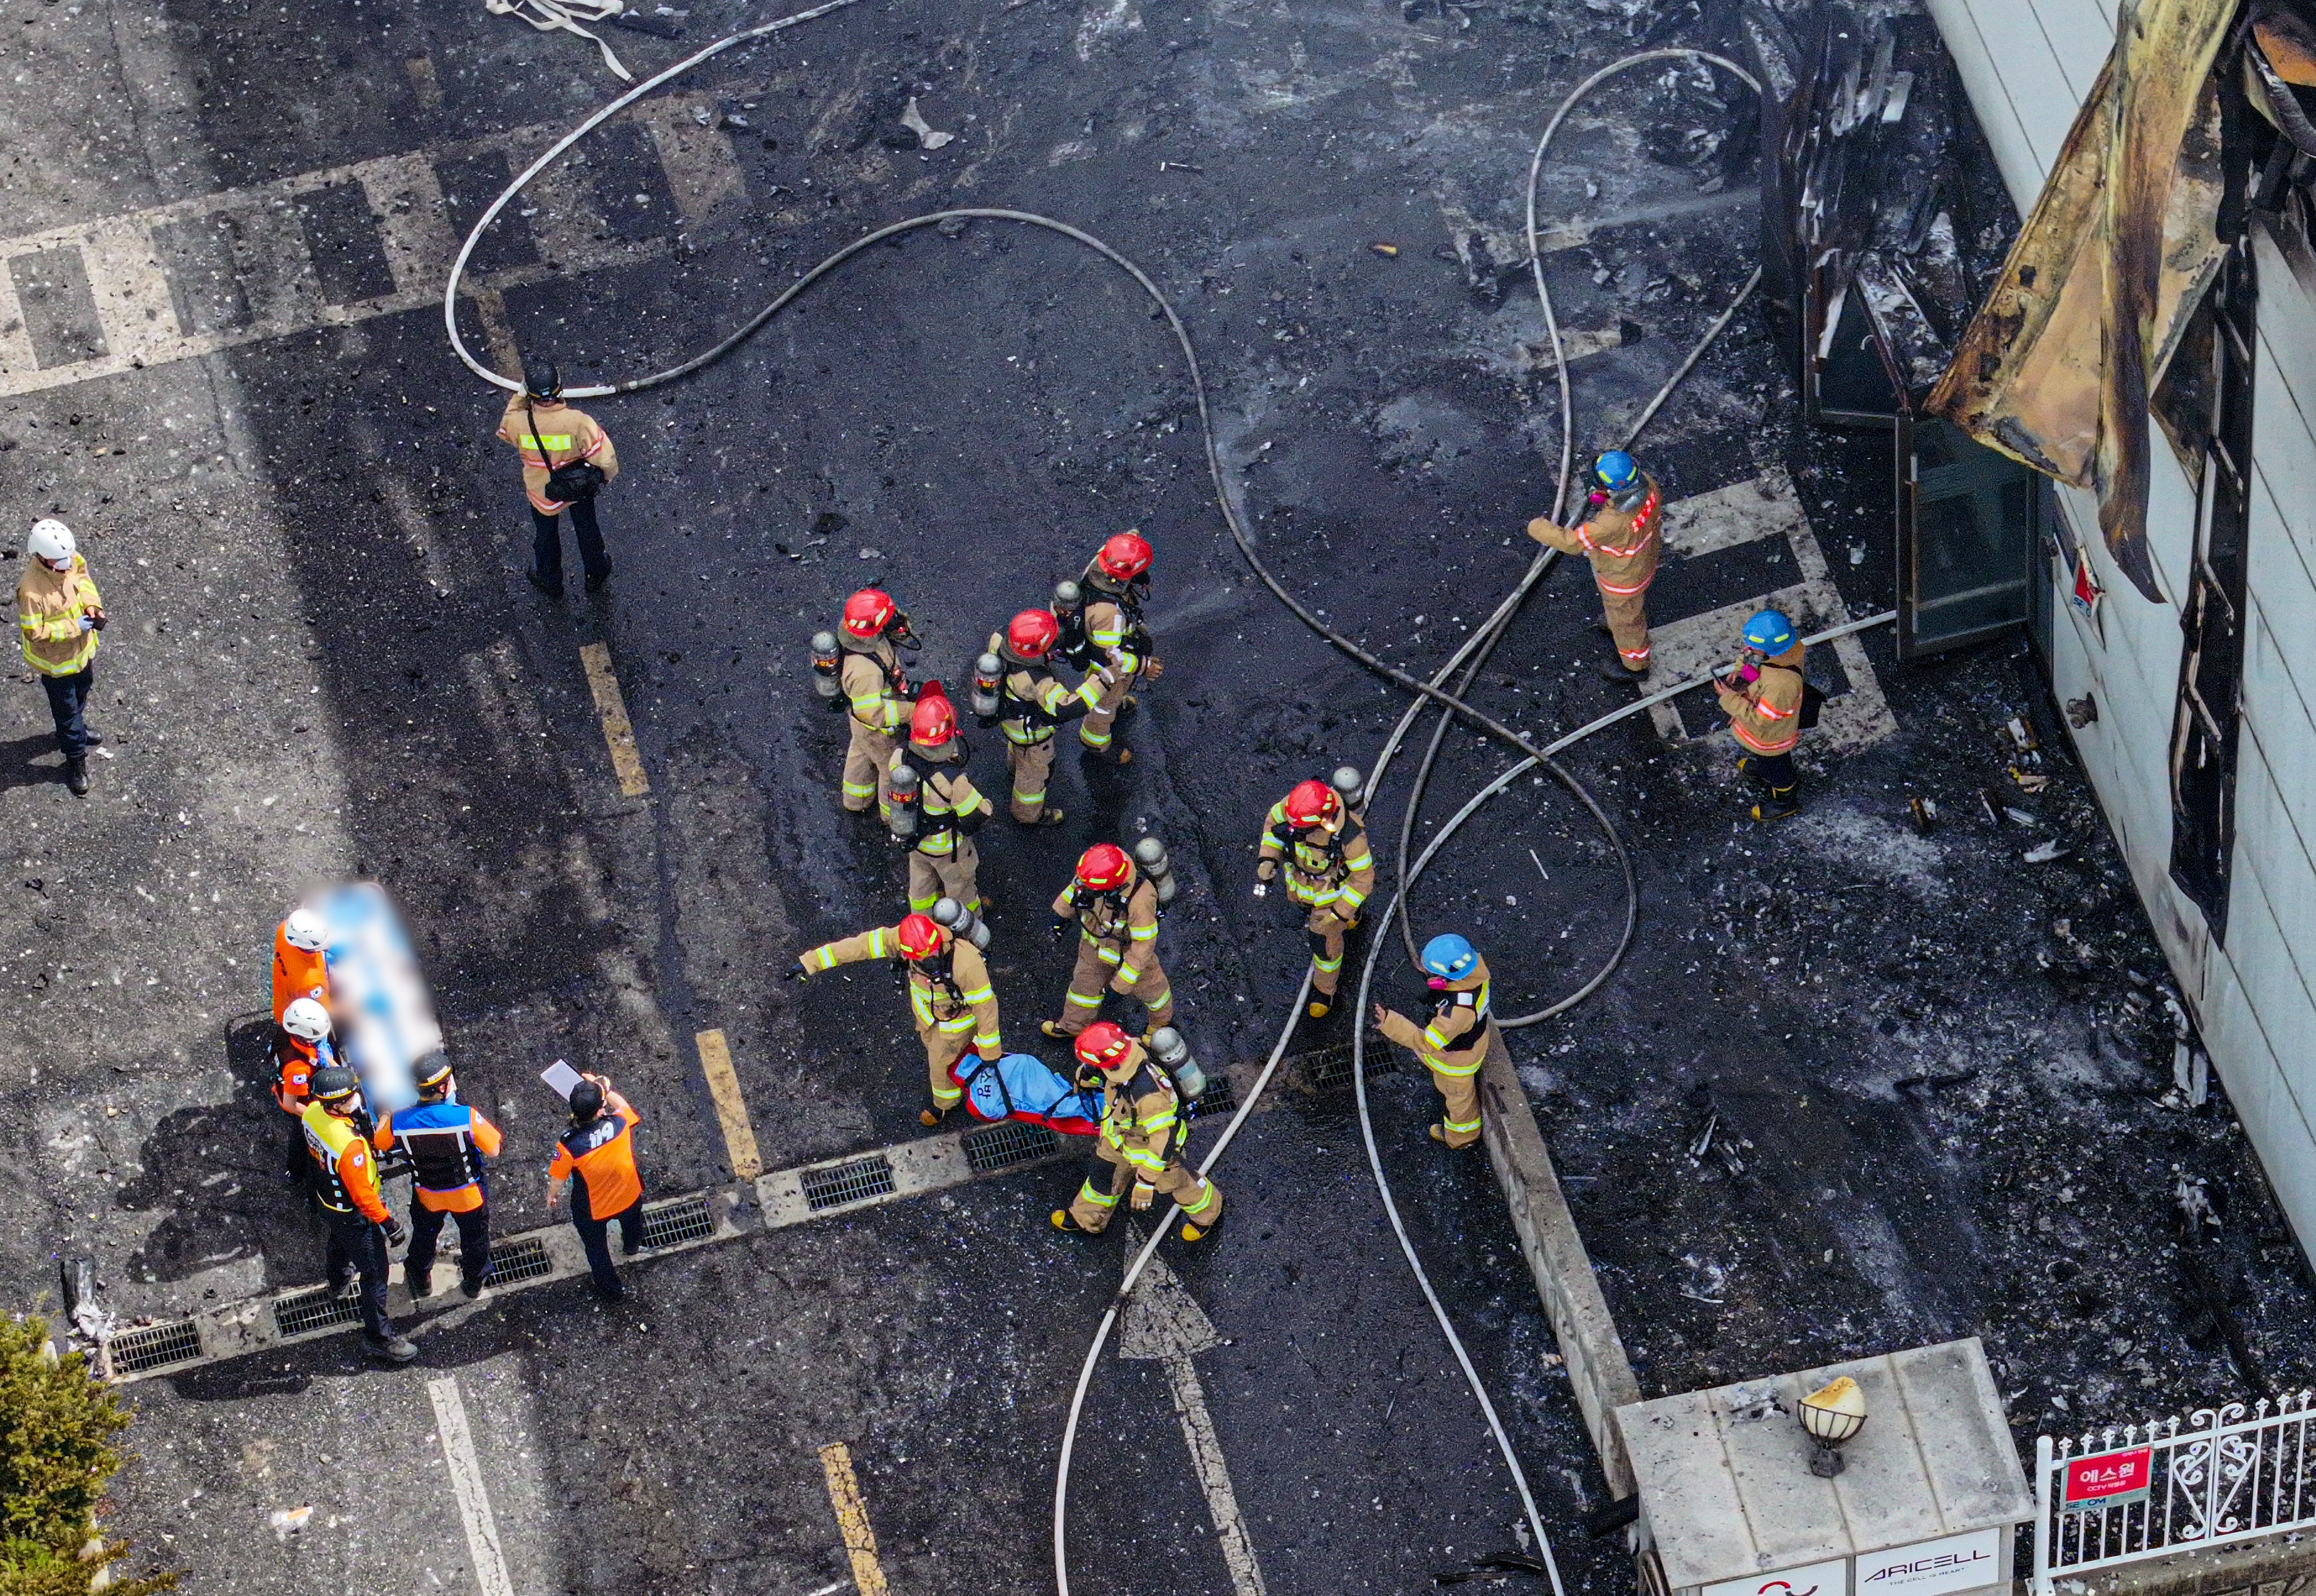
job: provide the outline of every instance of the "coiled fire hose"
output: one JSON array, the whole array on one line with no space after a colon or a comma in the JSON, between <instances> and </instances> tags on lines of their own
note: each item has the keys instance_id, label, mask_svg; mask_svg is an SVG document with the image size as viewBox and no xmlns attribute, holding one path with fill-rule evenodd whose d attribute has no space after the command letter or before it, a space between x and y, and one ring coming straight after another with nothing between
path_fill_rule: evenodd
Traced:
<instances>
[{"instance_id":1,"label":"coiled fire hose","mask_svg":"<svg viewBox=\"0 0 2316 1596\"><path fill-rule=\"evenodd\" d=\"M1518 608L1554 560L1547 553L1430 682L1421 680L1386 663L1324 621L1282 584L1256 553L1224 468L1205 382L1190 335L1170 300L1139 265L1093 235L1053 218L1013 209L975 207L928 212L875 229L818 263L717 345L673 367L628 381L569 388L569 397L587 397L642 391L698 371L739 347L809 287L864 250L892 237L951 219L1006 221L1048 230L1090 248L1132 277L1162 314L1185 361L1218 509L1240 553L1258 579L1306 627L1363 667L1419 697L1370 771L1365 789L1372 796L1420 708L1435 703L1443 713L1435 756L1448 717L1459 718L1527 756L1445 823L1411 869L1403 851L1432 760L1429 756L1410 800L1398 886L1389 913L1403 914L1407 889L1442 845L1484 801L1539 764L1579 798L1600 825L1620 865L1628 898L1626 924L1617 948L1598 973L1577 992L1538 1013L1506 1023L1528 1023L1573 1005L1606 982L1629 944L1637 913L1637 888L1622 839L1608 813L1551 755L1705 679L1677 684L1623 708L1543 748L1441 686L1465 662L1467 686ZM845 9L858 0L824 0L823 4L727 36L639 83L584 119L522 171L480 215L459 251L445 288L442 314L449 343L462 364L497 388L518 392L521 379L491 370L468 350L457 324L457 296L463 274L484 231L531 182L592 131L625 108L728 49ZM1418 1281L1447 1335L1519 1487L1527 1519L1551 1571L1555 1596L1564 1596L1538 1513L1509 1440L1404 1232L1377 1160L1363 1079L1364 1024L1354 1021L1354 1073L1363 1130L1381 1193ZM1678 58L1708 61L1753 81L1733 64L1696 49L1666 49L1630 56L1588 78L1562 105L1540 142L1530 171L1527 236L1530 259L1555 355L1562 406L1563 442L1555 515L1564 504L1573 447L1567 362L1550 298L1543 281L1535 219L1536 181L1546 147L1570 109L1602 80L1643 61ZM1056 1581L1060 1596L1068 1596L1066 1521L1069 1474L1077 1426L1094 1368L1124 1303L1180 1210L1171 1208L1129 1264L1088 1350L1071 1403L1056 1469L1053 1526ZM1265 1092L1296 1028L1290 1017L1245 1099L1198 1166L1202 1176L1216 1164ZM1640 419L1643 425L1738 308L1733 304ZM1381 939L1374 939L1361 978L1359 1003L1363 1013ZM1307 969L1292 1007L1298 1018L1311 984ZM1885 621L1886 615L1836 630L1826 637Z\"/></svg>"}]
</instances>

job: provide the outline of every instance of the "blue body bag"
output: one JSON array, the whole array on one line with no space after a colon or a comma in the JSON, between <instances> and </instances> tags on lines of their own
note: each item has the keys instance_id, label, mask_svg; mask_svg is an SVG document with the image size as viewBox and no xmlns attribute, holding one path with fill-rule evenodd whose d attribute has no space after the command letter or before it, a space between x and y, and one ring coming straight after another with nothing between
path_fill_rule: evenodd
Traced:
<instances>
[{"instance_id":1,"label":"blue body bag","mask_svg":"<svg viewBox=\"0 0 2316 1596\"><path fill-rule=\"evenodd\" d=\"M1043 1125L1063 1134L1089 1136L1097 1131L1104 1108L1101 1090L1079 1088L1034 1056L1011 1052L993 1063L967 1053L949 1072L965 1089L966 1107L975 1119L986 1121L1011 1119Z\"/></svg>"}]
</instances>

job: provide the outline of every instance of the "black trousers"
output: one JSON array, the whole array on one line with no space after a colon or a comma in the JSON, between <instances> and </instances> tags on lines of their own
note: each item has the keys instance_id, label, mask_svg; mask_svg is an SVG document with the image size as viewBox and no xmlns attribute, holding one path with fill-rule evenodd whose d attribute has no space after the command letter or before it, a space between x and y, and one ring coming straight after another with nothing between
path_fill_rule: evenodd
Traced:
<instances>
[{"instance_id":1,"label":"black trousers","mask_svg":"<svg viewBox=\"0 0 2316 1596\"><path fill-rule=\"evenodd\" d=\"M473 1208L451 1213L423 1208L414 1194L410 1215L411 1240L405 1262L405 1277L414 1287L425 1285L437 1253L439 1237L447 1220L456 1223L459 1240L461 1280L470 1286L481 1283L490 1262L487 1188L483 1203Z\"/></svg>"},{"instance_id":2,"label":"black trousers","mask_svg":"<svg viewBox=\"0 0 2316 1596\"><path fill-rule=\"evenodd\" d=\"M85 705L94 684L94 662L76 673L62 676L40 675L52 714L59 748L67 761L84 757L86 745Z\"/></svg>"},{"instance_id":3,"label":"black trousers","mask_svg":"<svg viewBox=\"0 0 2316 1596\"><path fill-rule=\"evenodd\" d=\"M626 1291L612 1262L608 1244L608 1228L614 1221L620 1226L622 1253L632 1255L641 1248L643 1234L643 1200L641 1197L620 1213L601 1219L588 1217L581 1210L587 1199L575 1189L574 1224L579 1234L590 1264L595 1290L603 1300L615 1302L623 1298Z\"/></svg>"},{"instance_id":4,"label":"black trousers","mask_svg":"<svg viewBox=\"0 0 2316 1596\"><path fill-rule=\"evenodd\" d=\"M584 573L591 577L607 575L610 564L597 518L594 502L590 498L567 506ZM558 515L542 513L533 506L530 513L534 527L534 568L540 575L559 582L563 566Z\"/></svg>"},{"instance_id":5,"label":"black trousers","mask_svg":"<svg viewBox=\"0 0 2316 1596\"><path fill-rule=\"evenodd\" d=\"M389 1255L385 1237L379 1226L359 1213L324 1208L329 1232L325 1255L325 1277L333 1286L341 1288L350 1279L359 1276L361 1286L358 1303L365 1333L375 1339L386 1339L394 1333L386 1308Z\"/></svg>"},{"instance_id":6,"label":"black trousers","mask_svg":"<svg viewBox=\"0 0 2316 1596\"><path fill-rule=\"evenodd\" d=\"M1771 755L1751 754L1747 772L1774 791L1783 792L1795 787L1797 782L1797 772L1792 753L1787 752Z\"/></svg>"}]
</instances>

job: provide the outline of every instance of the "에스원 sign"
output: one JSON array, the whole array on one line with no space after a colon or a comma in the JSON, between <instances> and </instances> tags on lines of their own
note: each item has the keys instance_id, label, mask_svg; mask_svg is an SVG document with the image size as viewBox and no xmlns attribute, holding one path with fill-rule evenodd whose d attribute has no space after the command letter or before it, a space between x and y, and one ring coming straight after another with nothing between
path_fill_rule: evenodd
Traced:
<instances>
[{"instance_id":1,"label":"\uc5d0\uc2a4\uc6d0 sign","mask_svg":"<svg viewBox=\"0 0 2316 1596\"><path fill-rule=\"evenodd\" d=\"M2062 1502L2062 1512L2096 1511L2145 1500L2151 1492L2152 1446L2140 1447L2068 1459L2064 1466Z\"/></svg>"},{"instance_id":2,"label":"\uc5d0\uc2a4\uc6d0 sign","mask_svg":"<svg viewBox=\"0 0 2316 1596\"><path fill-rule=\"evenodd\" d=\"M1936 1596L1994 1584L2003 1577L1999 1536L2009 1531L1987 1529L1857 1556L1857 1596Z\"/></svg>"}]
</instances>

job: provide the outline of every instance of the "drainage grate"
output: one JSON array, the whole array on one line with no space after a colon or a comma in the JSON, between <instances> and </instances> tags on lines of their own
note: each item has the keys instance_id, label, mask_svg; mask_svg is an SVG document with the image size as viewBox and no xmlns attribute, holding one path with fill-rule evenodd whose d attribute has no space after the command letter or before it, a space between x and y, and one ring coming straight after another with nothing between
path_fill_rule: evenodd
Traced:
<instances>
[{"instance_id":1,"label":"drainage grate","mask_svg":"<svg viewBox=\"0 0 2316 1596\"><path fill-rule=\"evenodd\" d=\"M533 1235L494 1248L485 1277L486 1284L503 1286L548 1275L552 1272L553 1263L545 1242Z\"/></svg>"},{"instance_id":2,"label":"drainage grate","mask_svg":"<svg viewBox=\"0 0 2316 1596\"><path fill-rule=\"evenodd\" d=\"M1195 1118L1207 1118L1228 1114L1237 1107L1237 1101L1229 1077L1218 1074L1211 1081L1205 1091L1195 1101Z\"/></svg>"},{"instance_id":3,"label":"drainage grate","mask_svg":"<svg viewBox=\"0 0 2316 1596\"><path fill-rule=\"evenodd\" d=\"M801 1183L810 1211L817 1211L895 1192L895 1189L891 1164L885 1155L879 1154L840 1164L802 1172Z\"/></svg>"},{"instance_id":4,"label":"drainage grate","mask_svg":"<svg viewBox=\"0 0 2316 1596\"><path fill-rule=\"evenodd\" d=\"M199 1357L201 1351L197 1324L191 1319L137 1328L116 1334L109 1344L111 1368L116 1376L130 1374Z\"/></svg>"},{"instance_id":5,"label":"drainage grate","mask_svg":"<svg viewBox=\"0 0 2316 1596\"><path fill-rule=\"evenodd\" d=\"M1056 1152L1058 1145L1055 1132L1046 1127L1016 1120L1008 1120L972 1131L961 1138L970 1168L976 1172L986 1172L1047 1156Z\"/></svg>"},{"instance_id":6,"label":"drainage grate","mask_svg":"<svg viewBox=\"0 0 2316 1596\"><path fill-rule=\"evenodd\" d=\"M287 1338L335 1326L357 1324L361 1321L357 1300L341 1297L331 1288L325 1286L278 1298L271 1305L278 1335Z\"/></svg>"},{"instance_id":7,"label":"drainage grate","mask_svg":"<svg viewBox=\"0 0 2316 1596\"><path fill-rule=\"evenodd\" d=\"M646 1211L644 1217L642 1245L648 1247L664 1247L713 1236L716 1228L705 1196L690 1196Z\"/></svg>"}]
</instances>

